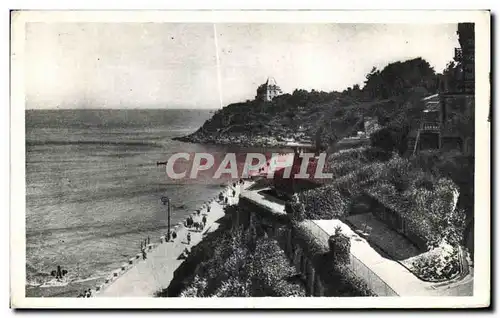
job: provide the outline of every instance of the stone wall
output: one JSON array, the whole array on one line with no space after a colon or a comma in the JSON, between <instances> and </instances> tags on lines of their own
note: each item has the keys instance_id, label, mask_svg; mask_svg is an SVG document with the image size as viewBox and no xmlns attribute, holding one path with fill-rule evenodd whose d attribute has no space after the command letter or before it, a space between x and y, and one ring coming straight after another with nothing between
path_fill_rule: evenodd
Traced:
<instances>
[{"instance_id":1,"label":"stone wall","mask_svg":"<svg viewBox=\"0 0 500 318\"><path fill-rule=\"evenodd\" d=\"M238 222L234 222L232 226L254 227L259 235L263 235L277 240L280 246L301 275L301 277L306 287L306 296L328 296L328 277L322 277L321 273L325 272L324 265L328 266L329 262L334 262L330 258L329 248L326 246L319 252L317 246L311 246L310 243L299 238L304 235L298 235L297 230L292 227L287 215L286 217L273 215L269 210L254 203L250 200L242 197L239 202L239 215ZM397 296L397 294L375 274L371 270L350 254L350 262L347 266L347 269L366 283L369 288L379 296ZM314 238L315 232L311 232L309 236ZM319 238L317 242L323 241Z\"/></svg>"}]
</instances>

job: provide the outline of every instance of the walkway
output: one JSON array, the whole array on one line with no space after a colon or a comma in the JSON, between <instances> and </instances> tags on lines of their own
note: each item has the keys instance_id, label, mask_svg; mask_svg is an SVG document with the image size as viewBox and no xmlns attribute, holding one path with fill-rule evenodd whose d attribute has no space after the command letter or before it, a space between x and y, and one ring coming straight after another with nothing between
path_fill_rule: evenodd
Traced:
<instances>
[{"instance_id":1,"label":"walkway","mask_svg":"<svg viewBox=\"0 0 500 318\"><path fill-rule=\"evenodd\" d=\"M188 228L183 227L177 230L177 238L173 241L166 243L160 244L147 254L147 259L139 261L107 285L102 288L102 291L96 292L94 296L99 297L153 297L155 293L164 288L168 287L173 277L175 271L183 261L177 259L187 246L187 238ZM207 219L207 224L203 232L197 232L190 229L191 237L191 246L198 244L206 233L212 232L216 230L218 226L217 220L224 216L224 209L222 205L214 200L210 203L211 211L207 214L205 209L201 210L201 214L206 213ZM236 187L236 197L232 198L232 187L228 187L222 191L229 199L229 204L236 204L241 190L246 188L252 184L246 181L244 185Z\"/></svg>"},{"instance_id":2,"label":"walkway","mask_svg":"<svg viewBox=\"0 0 500 318\"><path fill-rule=\"evenodd\" d=\"M377 251L364 239L357 234L346 224L339 220L306 220L305 223L309 222L313 223L325 233L320 235L320 230L316 230L317 234L328 244L328 237L334 234L337 226L341 227L344 234L351 237L351 254L357 258L400 296L443 296L447 295L462 296L472 296L472 281L469 276L462 281L457 283L440 286L439 284L427 282L420 280L403 266L388 256ZM314 229L314 226L309 227Z\"/></svg>"}]
</instances>

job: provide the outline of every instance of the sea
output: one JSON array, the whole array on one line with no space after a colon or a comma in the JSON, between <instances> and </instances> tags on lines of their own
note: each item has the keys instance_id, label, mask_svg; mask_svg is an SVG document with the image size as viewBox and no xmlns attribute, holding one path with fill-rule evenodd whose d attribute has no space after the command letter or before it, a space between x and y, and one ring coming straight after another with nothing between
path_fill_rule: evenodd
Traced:
<instances>
[{"instance_id":1,"label":"sea","mask_svg":"<svg viewBox=\"0 0 500 318\"><path fill-rule=\"evenodd\" d=\"M96 286L131 257L140 252L140 243L149 236L153 242L166 232L167 224L166 206L161 204L160 197L168 194L172 203L172 224L179 222L221 191L221 184L214 183L180 184L172 183L165 176L165 167L156 165L157 161L166 161L171 154L178 152L223 152L228 150L221 146L185 143L171 139L196 131L212 114L207 110L104 110L86 109L82 110L26 110L26 297L75 297L83 291ZM57 285L47 283L55 280L51 274L58 266L67 271L65 283Z\"/></svg>"}]
</instances>

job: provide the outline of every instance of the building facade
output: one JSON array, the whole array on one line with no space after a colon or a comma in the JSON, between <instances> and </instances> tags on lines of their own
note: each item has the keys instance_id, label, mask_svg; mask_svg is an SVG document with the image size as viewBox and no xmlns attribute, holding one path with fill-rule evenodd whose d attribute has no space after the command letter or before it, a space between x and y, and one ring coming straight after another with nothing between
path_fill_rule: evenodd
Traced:
<instances>
[{"instance_id":1,"label":"building facade","mask_svg":"<svg viewBox=\"0 0 500 318\"><path fill-rule=\"evenodd\" d=\"M475 56L474 23L459 23L457 32L461 48L456 48L454 59L458 65L451 81L441 75L438 79L438 93L421 100L424 107L419 127L409 142L409 150L413 153L427 149L458 150L469 155L474 152L474 144L475 74Z\"/></svg>"},{"instance_id":2,"label":"building facade","mask_svg":"<svg viewBox=\"0 0 500 318\"><path fill-rule=\"evenodd\" d=\"M277 96L281 95L284 93L281 89L277 84L274 78L270 77L269 77L266 82L258 87L257 92L256 99L258 100L262 100L267 102L270 101Z\"/></svg>"}]
</instances>

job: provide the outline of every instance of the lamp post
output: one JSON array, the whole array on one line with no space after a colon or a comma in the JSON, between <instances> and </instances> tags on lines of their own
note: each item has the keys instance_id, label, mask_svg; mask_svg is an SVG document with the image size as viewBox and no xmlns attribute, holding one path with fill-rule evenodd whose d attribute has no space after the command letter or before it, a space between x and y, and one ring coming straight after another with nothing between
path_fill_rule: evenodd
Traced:
<instances>
[{"instance_id":1,"label":"lamp post","mask_svg":"<svg viewBox=\"0 0 500 318\"><path fill-rule=\"evenodd\" d=\"M167 235L166 242L168 237L168 241L170 241L171 234L170 231L171 211L171 203L170 198L166 196L162 196L161 200L164 206L165 205L168 203L167 214L167 224L168 228L167 231Z\"/></svg>"}]
</instances>

